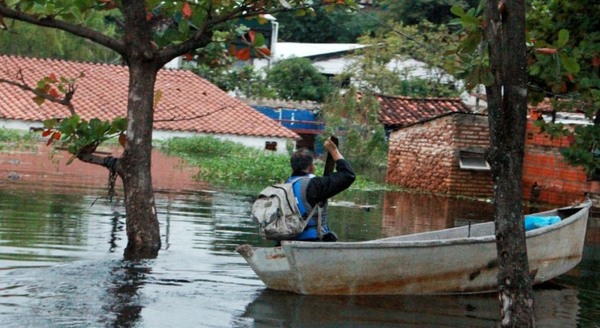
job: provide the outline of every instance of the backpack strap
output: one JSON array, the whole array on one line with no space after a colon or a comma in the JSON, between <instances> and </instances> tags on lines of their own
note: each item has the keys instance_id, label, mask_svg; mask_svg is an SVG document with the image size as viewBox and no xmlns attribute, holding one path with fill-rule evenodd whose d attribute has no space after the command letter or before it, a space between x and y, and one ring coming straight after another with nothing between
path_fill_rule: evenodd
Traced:
<instances>
[{"instance_id":1,"label":"backpack strap","mask_svg":"<svg viewBox=\"0 0 600 328\"><path fill-rule=\"evenodd\" d=\"M318 239L321 240L323 239L322 224L322 208L318 203L315 207L318 209L317 230Z\"/></svg>"},{"instance_id":2,"label":"backpack strap","mask_svg":"<svg viewBox=\"0 0 600 328\"><path fill-rule=\"evenodd\" d=\"M294 193L300 213L304 216L306 215L307 211L305 204L309 205L305 195L307 183L303 185L303 180L310 180L310 177L306 176L299 176L301 177L291 178L286 182L292 183ZM317 211L317 231L318 239L322 240L323 235L322 226L322 206L318 202L311 210L306 217L306 221L310 221Z\"/></svg>"},{"instance_id":3,"label":"backpack strap","mask_svg":"<svg viewBox=\"0 0 600 328\"><path fill-rule=\"evenodd\" d=\"M306 188L311 177L305 176L298 177L290 178L287 182L292 184L295 199L299 210L302 216L306 217L309 211L309 208L307 208L307 204L309 207L310 205L306 199Z\"/></svg>"}]
</instances>

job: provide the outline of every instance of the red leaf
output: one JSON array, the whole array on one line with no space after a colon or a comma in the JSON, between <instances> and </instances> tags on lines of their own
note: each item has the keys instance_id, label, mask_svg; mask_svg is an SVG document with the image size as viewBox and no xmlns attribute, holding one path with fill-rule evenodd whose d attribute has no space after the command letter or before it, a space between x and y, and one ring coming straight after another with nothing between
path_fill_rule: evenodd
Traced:
<instances>
[{"instance_id":1,"label":"red leaf","mask_svg":"<svg viewBox=\"0 0 600 328\"><path fill-rule=\"evenodd\" d=\"M50 135L53 131L51 129L47 129L42 132L42 137L46 137Z\"/></svg>"},{"instance_id":2,"label":"red leaf","mask_svg":"<svg viewBox=\"0 0 600 328\"><path fill-rule=\"evenodd\" d=\"M544 55L551 55L556 53L557 51L557 49L553 48L539 48L535 50L537 51L537 52Z\"/></svg>"},{"instance_id":3,"label":"red leaf","mask_svg":"<svg viewBox=\"0 0 600 328\"><path fill-rule=\"evenodd\" d=\"M152 12L148 12L146 15L146 19L147 21L151 21L152 20L154 16Z\"/></svg>"},{"instance_id":4,"label":"red leaf","mask_svg":"<svg viewBox=\"0 0 600 328\"><path fill-rule=\"evenodd\" d=\"M255 36L256 36L256 32L251 30L248 33L250 43L253 44L254 44Z\"/></svg>"},{"instance_id":5,"label":"red leaf","mask_svg":"<svg viewBox=\"0 0 600 328\"><path fill-rule=\"evenodd\" d=\"M259 55L270 56L271 54L270 50L269 49L265 47L262 47L257 49L259 53Z\"/></svg>"},{"instance_id":6,"label":"red leaf","mask_svg":"<svg viewBox=\"0 0 600 328\"><path fill-rule=\"evenodd\" d=\"M190 53L186 53L184 56L184 57L186 61L190 61L194 58L193 57Z\"/></svg>"},{"instance_id":7,"label":"red leaf","mask_svg":"<svg viewBox=\"0 0 600 328\"><path fill-rule=\"evenodd\" d=\"M48 146L52 143L54 139L53 138L49 138L46 145Z\"/></svg>"},{"instance_id":8,"label":"red leaf","mask_svg":"<svg viewBox=\"0 0 600 328\"><path fill-rule=\"evenodd\" d=\"M51 88L48 93L48 95L52 96L53 97L57 98L59 97L59 93L58 92L55 88Z\"/></svg>"},{"instance_id":9,"label":"red leaf","mask_svg":"<svg viewBox=\"0 0 600 328\"><path fill-rule=\"evenodd\" d=\"M236 52L236 47L232 45L229 48L229 53L231 56L235 56L237 51Z\"/></svg>"},{"instance_id":10,"label":"red leaf","mask_svg":"<svg viewBox=\"0 0 600 328\"><path fill-rule=\"evenodd\" d=\"M57 131L52 134L52 138L55 140L59 140L61 137L61 133Z\"/></svg>"},{"instance_id":11,"label":"red leaf","mask_svg":"<svg viewBox=\"0 0 600 328\"><path fill-rule=\"evenodd\" d=\"M566 83L564 82L562 82L560 86L560 89L561 93L566 93L568 89Z\"/></svg>"},{"instance_id":12,"label":"red leaf","mask_svg":"<svg viewBox=\"0 0 600 328\"><path fill-rule=\"evenodd\" d=\"M122 132L119 136L118 140L119 144L123 147L125 147L126 139L126 135L123 133Z\"/></svg>"},{"instance_id":13,"label":"red leaf","mask_svg":"<svg viewBox=\"0 0 600 328\"><path fill-rule=\"evenodd\" d=\"M236 57L240 60L245 61L249 59L250 59L250 50L249 48L245 48L240 50L236 53Z\"/></svg>"},{"instance_id":14,"label":"red leaf","mask_svg":"<svg viewBox=\"0 0 600 328\"><path fill-rule=\"evenodd\" d=\"M600 65L600 57L597 55L592 58L592 66L595 67L599 67Z\"/></svg>"},{"instance_id":15,"label":"red leaf","mask_svg":"<svg viewBox=\"0 0 600 328\"><path fill-rule=\"evenodd\" d=\"M184 18L189 19L192 15L192 11L191 7L188 2L185 2L182 8L182 11L181 11Z\"/></svg>"},{"instance_id":16,"label":"red leaf","mask_svg":"<svg viewBox=\"0 0 600 328\"><path fill-rule=\"evenodd\" d=\"M50 74L48 78L49 78L50 81L54 83L58 81L58 80L55 74L53 73L51 74Z\"/></svg>"}]
</instances>

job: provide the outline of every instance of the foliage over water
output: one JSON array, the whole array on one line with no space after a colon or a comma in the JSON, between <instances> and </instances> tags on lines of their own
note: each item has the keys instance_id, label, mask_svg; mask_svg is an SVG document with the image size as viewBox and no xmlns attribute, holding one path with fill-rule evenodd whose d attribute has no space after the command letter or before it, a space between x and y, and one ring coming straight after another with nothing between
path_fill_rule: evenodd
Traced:
<instances>
[{"instance_id":1,"label":"foliage over water","mask_svg":"<svg viewBox=\"0 0 600 328\"><path fill-rule=\"evenodd\" d=\"M159 143L159 149L167 154L180 157L186 160L193 166L198 166L199 170L196 179L226 186L238 188L242 185L249 185L252 190L269 184L281 182L287 178L291 173L289 161L290 152L284 154L251 148L229 141L224 141L211 137L192 137L190 138L175 138ZM350 189L357 190L396 190L399 188L372 181L367 180L357 171L357 179ZM315 162L316 172L323 172L324 161L318 158Z\"/></svg>"}]
</instances>

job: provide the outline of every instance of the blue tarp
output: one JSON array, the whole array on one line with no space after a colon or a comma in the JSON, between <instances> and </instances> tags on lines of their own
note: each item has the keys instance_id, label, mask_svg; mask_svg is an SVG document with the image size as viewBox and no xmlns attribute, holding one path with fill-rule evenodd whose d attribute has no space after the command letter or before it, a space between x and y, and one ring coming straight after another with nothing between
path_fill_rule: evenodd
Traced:
<instances>
[{"instance_id":1,"label":"blue tarp","mask_svg":"<svg viewBox=\"0 0 600 328\"><path fill-rule=\"evenodd\" d=\"M525 216L525 230L527 231L536 229L551 225L561 221L561 218L558 216Z\"/></svg>"},{"instance_id":2,"label":"blue tarp","mask_svg":"<svg viewBox=\"0 0 600 328\"><path fill-rule=\"evenodd\" d=\"M317 112L305 109L299 109L277 108L265 106L253 106L256 110L273 119L280 122L285 127L292 130L302 129L303 130L312 130L323 131L324 129L323 123L319 120Z\"/></svg>"}]
</instances>

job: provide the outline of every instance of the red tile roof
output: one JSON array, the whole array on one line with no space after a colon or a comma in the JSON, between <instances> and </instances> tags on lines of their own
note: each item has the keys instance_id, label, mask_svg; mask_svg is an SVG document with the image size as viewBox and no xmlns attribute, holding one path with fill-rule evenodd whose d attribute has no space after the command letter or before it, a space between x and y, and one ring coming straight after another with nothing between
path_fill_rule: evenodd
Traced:
<instances>
[{"instance_id":1,"label":"red tile roof","mask_svg":"<svg viewBox=\"0 0 600 328\"><path fill-rule=\"evenodd\" d=\"M160 90L163 94L155 111L154 129L211 134L228 134L245 136L299 138L297 134L221 90L219 88L190 71L162 69L158 73L155 90ZM111 120L117 116L126 116L127 94L129 75L127 66L76 62L48 59L39 59L9 56L0 56L0 78L15 81L19 70L24 81L30 86L35 86L39 80L53 73L58 77L75 78L83 72L86 76L78 81L76 91L72 101L77 112L81 117L88 120L94 117L104 120ZM0 83L0 118L9 120L42 121L49 118L70 116L68 110L65 106L47 101L40 107L33 100L33 94L5 83Z\"/></svg>"},{"instance_id":2,"label":"red tile roof","mask_svg":"<svg viewBox=\"0 0 600 328\"><path fill-rule=\"evenodd\" d=\"M426 121L455 112L470 113L469 107L464 104L460 98L415 98L400 96L391 96L377 95L380 104L379 121L386 126L391 126L396 128L405 127L417 123Z\"/></svg>"}]
</instances>

